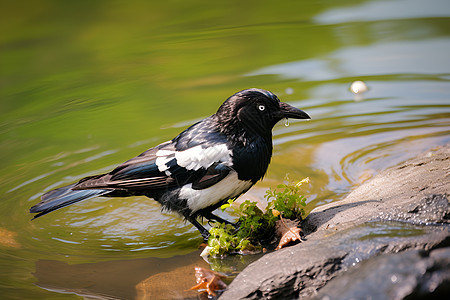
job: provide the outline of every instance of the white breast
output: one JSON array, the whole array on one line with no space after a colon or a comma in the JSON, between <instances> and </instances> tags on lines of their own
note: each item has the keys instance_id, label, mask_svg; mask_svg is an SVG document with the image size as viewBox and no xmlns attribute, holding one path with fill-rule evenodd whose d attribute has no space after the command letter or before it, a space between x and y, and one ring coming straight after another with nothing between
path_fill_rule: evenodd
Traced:
<instances>
[{"instance_id":1,"label":"white breast","mask_svg":"<svg viewBox=\"0 0 450 300\"><path fill-rule=\"evenodd\" d=\"M196 190L192 188L192 184L188 184L182 187L179 194L180 198L187 200L188 207L194 212L215 204L222 200L233 198L239 195L243 192L249 189L252 185L252 181L243 181L238 179L237 173L233 171L228 174L229 175L219 182L208 188L200 190Z\"/></svg>"}]
</instances>

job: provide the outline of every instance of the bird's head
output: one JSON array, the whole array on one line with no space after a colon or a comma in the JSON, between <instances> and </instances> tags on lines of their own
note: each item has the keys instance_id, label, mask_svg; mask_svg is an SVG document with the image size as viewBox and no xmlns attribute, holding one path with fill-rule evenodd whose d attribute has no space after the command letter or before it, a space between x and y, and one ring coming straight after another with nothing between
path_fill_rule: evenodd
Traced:
<instances>
[{"instance_id":1,"label":"bird's head","mask_svg":"<svg viewBox=\"0 0 450 300\"><path fill-rule=\"evenodd\" d=\"M306 119L310 119L310 116L305 112L286 103L280 101L276 95L268 91L261 89L252 88L238 92L227 99L219 108L216 115L219 119L220 123L232 130L243 127L248 131L255 133L264 137L271 136L271 131L276 123L285 118Z\"/></svg>"}]
</instances>

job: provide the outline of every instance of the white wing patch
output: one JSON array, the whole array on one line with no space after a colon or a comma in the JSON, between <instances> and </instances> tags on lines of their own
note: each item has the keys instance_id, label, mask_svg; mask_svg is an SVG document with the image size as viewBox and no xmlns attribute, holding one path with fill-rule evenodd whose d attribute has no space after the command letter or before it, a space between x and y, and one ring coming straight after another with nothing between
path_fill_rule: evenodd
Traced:
<instances>
[{"instance_id":1,"label":"white wing patch","mask_svg":"<svg viewBox=\"0 0 450 300\"><path fill-rule=\"evenodd\" d=\"M197 170L204 167L206 169L216 162L221 162L228 166L232 166L232 151L227 148L226 144L221 144L203 149L201 145L199 145L183 151L177 151L162 149L156 152L157 157L155 162L160 172L164 172L168 176L172 175L171 174L166 164L175 158L178 165L187 169L188 170Z\"/></svg>"},{"instance_id":2,"label":"white wing patch","mask_svg":"<svg viewBox=\"0 0 450 300\"><path fill-rule=\"evenodd\" d=\"M208 188L200 190L193 189L191 184L184 185L181 189L179 195L183 199L187 199L187 206L194 212L215 204L222 200L233 198L239 195L243 192L249 189L252 185L252 181L243 181L238 179L237 173L233 171L228 174L229 175L219 182Z\"/></svg>"},{"instance_id":3,"label":"white wing patch","mask_svg":"<svg viewBox=\"0 0 450 300\"><path fill-rule=\"evenodd\" d=\"M169 156L175 153L176 152L172 150L168 150L162 149L158 151L157 150L156 156L159 157Z\"/></svg>"},{"instance_id":4,"label":"white wing patch","mask_svg":"<svg viewBox=\"0 0 450 300\"><path fill-rule=\"evenodd\" d=\"M162 149L162 150L157 151L156 155L157 157L155 162L158 167L158 170L161 172L166 172L164 173L168 176L172 175L168 169L167 163L171 160L175 158L175 151L167 150Z\"/></svg>"},{"instance_id":5,"label":"white wing patch","mask_svg":"<svg viewBox=\"0 0 450 300\"><path fill-rule=\"evenodd\" d=\"M189 170L197 170L201 168L207 168L216 162L221 162L226 165L231 166L232 162L231 156L232 152L227 148L226 144L220 144L215 146L204 148L200 145L191 148L183 151L179 151L175 152L175 156L178 165L185 168Z\"/></svg>"}]
</instances>

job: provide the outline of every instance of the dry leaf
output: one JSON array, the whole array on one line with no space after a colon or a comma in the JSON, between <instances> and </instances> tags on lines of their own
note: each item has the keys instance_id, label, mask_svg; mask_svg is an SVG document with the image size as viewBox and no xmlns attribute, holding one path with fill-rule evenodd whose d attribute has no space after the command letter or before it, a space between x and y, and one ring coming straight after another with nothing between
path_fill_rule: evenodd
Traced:
<instances>
[{"instance_id":1,"label":"dry leaf","mask_svg":"<svg viewBox=\"0 0 450 300\"><path fill-rule=\"evenodd\" d=\"M281 216L281 219L276 222L276 230L277 236L281 237L278 245L275 250L278 250L286 246L290 243L296 241L297 241L301 242L301 238L300 233L301 233L301 229L297 227L299 223L298 221L288 220L290 219L283 219Z\"/></svg>"},{"instance_id":2,"label":"dry leaf","mask_svg":"<svg viewBox=\"0 0 450 300\"><path fill-rule=\"evenodd\" d=\"M226 277L226 276L217 272L199 267L195 267L195 275L197 284L189 289L192 290L202 290L207 292L211 296L216 296L215 291L224 289L228 286L221 279Z\"/></svg>"}]
</instances>

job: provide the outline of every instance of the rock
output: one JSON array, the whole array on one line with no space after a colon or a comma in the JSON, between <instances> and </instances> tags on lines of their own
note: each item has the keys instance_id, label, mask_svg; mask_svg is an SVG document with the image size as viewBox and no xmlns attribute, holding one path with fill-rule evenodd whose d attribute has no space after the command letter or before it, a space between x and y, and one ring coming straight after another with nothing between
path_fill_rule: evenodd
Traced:
<instances>
[{"instance_id":1,"label":"rock","mask_svg":"<svg viewBox=\"0 0 450 300\"><path fill-rule=\"evenodd\" d=\"M198 292L189 289L195 284L195 268L199 265L196 263L193 264L179 267L171 271L158 273L147 278L136 285L136 292L137 290L136 300L165 299L197 299Z\"/></svg>"},{"instance_id":2,"label":"rock","mask_svg":"<svg viewBox=\"0 0 450 300\"><path fill-rule=\"evenodd\" d=\"M425 202L421 199L435 195L441 195L446 198L450 190L450 146L426 154L391 168L382 172L369 181L363 184L353 191L343 200L324 205L314 209L306 219L303 225L305 233L313 233L309 238L319 238L327 234L335 226L348 227L379 219L390 220L411 221L416 224L427 224L426 214L418 215L411 220L406 213L411 212L411 208ZM442 209L441 204L429 203L427 210L438 215ZM447 200L446 212L448 221L449 208Z\"/></svg>"},{"instance_id":3,"label":"rock","mask_svg":"<svg viewBox=\"0 0 450 300\"><path fill-rule=\"evenodd\" d=\"M416 250L393 254L383 255L361 263L361 265L331 280L313 299L343 300L350 299L368 299L368 295L374 300L378 299L382 300L387 299L422 299L426 297L429 299L447 299L450 294L450 248L432 250L430 253L423 251Z\"/></svg>"},{"instance_id":4,"label":"rock","mask_svg":"<svg viewBox=\"0 0 450 300\"><path fill-rule=\"evenodd\" d=\"M388 254L409 250L431 251L430 258L437 253L435 249L450 246L450 234L448 194L450 190L449 167L450 147L444 147L382 172L356 189L343 200L318 207L311 212L302 225L308 241L266 255L250 265L240 273L219 299L267 299L304 298L319 295L317 291L322 288L326 291L327 283L338 275L340 277L361 264L370 264L372 259L381 259ZM376 273L380 280L385 279L380 265L380 271ZM449 272L448 264L441 267L443 273ZM408 251L419 256L418 251ZM420 284L419 290L427 284ZM433 278L432 271L429 278Z\"/></svg>"},{"instance_id":5,"label":"rock","mask_svg":"<svg viewBox=\"0 0 450 300\"><path fill-rule=\"evenodd\" d=\"M219 299L268 299L275 298L286 299L290 298L304 288L319 288L329 279L328 275L336 272L335 268L339 268L339 263L344 259L346 255L345 251L337 249L333 251L328 246L320 247L315 243L305 244L306 247L299 248L297 247L289 247L266 255L254 263L248 266L243 272L239 274L226 291L222 295ZM310 256L312 250L317 252Z\"/></svg>"},{"instance_id":6,"label":"rock","mask_svg":"<svg viewBox=\"0 0 450 300\"><path fill-rule=\"evenodd\" d=\"M298 297L303 298L313 295L333 277L357 265L367 259L385 253L393 253L409 249L432 249L439 245L449 244L450 240L448 231L443 230L427 229L417 226L399 223L385 223L375 222L368 226L358 226L341 231L337 231L332 235L321 240L309 241L268 254L249 266L241 272L219 299L282 299ZM392 231L400 230L407 236L401 237L391 237ZM373 234L381 231L383 234Z\"/></svg>"},{"instance_id":7,"label":"rock","mask_svg":"<svg viewBox=\"0 0 450 300\"><path fill-rule=\"evenodd\" d=\"M428 225L442 223L450 223L449 202L445 194L435 194L433 195L426 196L416 203L412 203L402 209L394 209L391 211L384 214L383 219L388 220L403 220L411 223Z\"/></svg>"}]
</instances>

